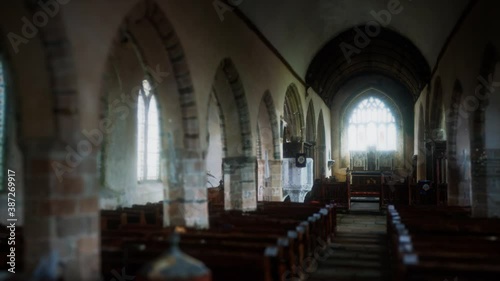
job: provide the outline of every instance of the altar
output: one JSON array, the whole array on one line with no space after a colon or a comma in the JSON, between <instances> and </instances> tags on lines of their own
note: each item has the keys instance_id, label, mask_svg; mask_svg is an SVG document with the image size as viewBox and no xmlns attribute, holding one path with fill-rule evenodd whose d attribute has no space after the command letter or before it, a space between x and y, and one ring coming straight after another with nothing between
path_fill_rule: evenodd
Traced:
<instances>
[{"instance_id":1,"label":"altar","mask_svg":"<svg viewBox=\"0 0 500 281\"><path fill-rule=\"evenodd\" d=\"M366 151L350 151L350 169L354 171L391 171L394 169L394 165L395 151L377 151L373 149L370 149Z\"/></svg>"}]
</instances>

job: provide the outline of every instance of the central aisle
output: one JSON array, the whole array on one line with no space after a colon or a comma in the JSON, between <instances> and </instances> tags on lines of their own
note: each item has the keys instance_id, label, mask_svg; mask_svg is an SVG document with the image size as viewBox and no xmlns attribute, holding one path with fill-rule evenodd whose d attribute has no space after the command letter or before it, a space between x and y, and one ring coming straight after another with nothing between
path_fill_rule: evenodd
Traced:
<instances>
[{"instance_id":1,"label":"central aisle","mask_svg":"<svg viewBox=\"0 0 500 281\"><path fill-rule=\"evenodd\" d=\"M338 224L337 230L338 234L330 247L333 251L331 256L325 261L319 263L318 269L309 276L306 280L313 281L325 281L364 280L368 281L381 280L385 281L390 280L390 274L386 232L386 219L385 215L378 211L378 203L353 203L350 214L337 214Z\"/></svg>"}]
</instances>

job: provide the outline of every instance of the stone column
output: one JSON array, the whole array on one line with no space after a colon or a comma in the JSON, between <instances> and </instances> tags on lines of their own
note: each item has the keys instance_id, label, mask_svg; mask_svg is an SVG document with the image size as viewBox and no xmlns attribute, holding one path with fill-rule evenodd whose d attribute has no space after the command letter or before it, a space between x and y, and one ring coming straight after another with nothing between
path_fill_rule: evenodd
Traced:
<instances>
[{"instance_id":1,"label":"stone column","mask_svg":"<svg viewBox=\"0 0 500 281\"><path fill-rule=\"evenodd\" d=\"M167 172L162 180L165 184L164 189L164 226L183 226L201 228L209 228L207 196L207 190L205 186L205 164L199 153L182 149L178 149L173 146L173 135L167 132L167 140L168 146L166 158L162 162L162 170Z\"/></svg>"},{"instance_id":2,"label":"stone column","mask_svg":"<svg viewBox=\"0 0 500 281\"><path fill-rule=\"evenodd\" d=\"M257 200L260 201L270 201L270 184L269 186L270 179L266 179L265 176L265 164L266 166L265 160L260 159L258 160L257 161Z\"/></svg>"},{"instance_id":3,"label":"stone column","mask_svg":"<svg viewBox=\"0 0 500 281\"><path fill-rule=\"evenodd\" d=\"M58 257L57 261L63 265L62 272L64 280L86 280L91 281L98 280L100 273L100 258L99 243L100 239L99 220L98 188L96 168L95 148L89 141L82 137L79 141L70 145L57 142L51 139L37 140L29 140L25 143L26 175L15 175L19 177L24 176L26 181L25 194L26 201L25 226L25 251L26 273L30 275L41 261L47 261L50 256Z\"/></svg>"},{"instance_id":4,"label":"stone column","mask_svg":"<svg viewBox=\"0 0 500 281\"><path fill-rule=\"evenodd\" d=\"M500 217L500 153L500 149L486 149L485 154L481 158L478 165L483 168L478 170L483 173L475 176L482 178L485 183L486 191L485 189L486 194L484 195L486 198L484 206L474 206L483 211L485 216L492 217Z\"/></svg>"},{"instance_id":5,"label":"stone column","mask_svg":"<svg viewBox=\"0 0 500 281\"><path fill-rule=\"evenodd\" d=\"M269 161L271 176L271 184L270 184L272 189L271 196L271 201L276 201L278 202L283 201L283 186L282 169L283 161L281 160L271 160Z\"/></svg>"},{"instance_id":6,"label":"stone column","mask_svg":"<svg viewBox=\"0 0 500 281\"><path fill-rule=\"evenodd\" d=\"M472 217L488 217L488 196L487 185L488 181L486 167L487 163L486 160L480 160L482 154L481 150L477 150L476 152L471 155L471 161L472 183Z\"/></svg>"},{"instance_id":7,"label":"stone column","mask_svg":"<svg viewBox=\"0 0 500 281\"><path fill-rule=\"evenodd\" d=\"M257 174L256 172L257 166L255 157L231 157L223 159L224 187L225 210L236 210L251 211L257 209L257 196L256 192L257 184Z\"/></svg>"},{"instance_id":8,"label":"stone column","mask_svg":"<svg viewBox=\"0 0 500 281\"><path fill-rule=\"evenodd\" d=\"M267 179L264 178L265 172L265 160L258 160L258 190L262 193L259 200L266 201L276 201L278 202L283 200L282 177L282 160L268 160L269 170L269 178Z\"/></svg>"}]
</instances>

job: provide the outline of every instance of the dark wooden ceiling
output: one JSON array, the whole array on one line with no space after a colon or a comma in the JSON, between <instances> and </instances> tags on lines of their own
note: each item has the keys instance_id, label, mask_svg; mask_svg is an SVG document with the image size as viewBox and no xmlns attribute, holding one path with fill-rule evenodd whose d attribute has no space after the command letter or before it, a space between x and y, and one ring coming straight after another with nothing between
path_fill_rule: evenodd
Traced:
<instances>
[{"instance_id":1,"label":"dark wooden ceiling","mask_svg":"<svg viewBox=\"0 0 500 281\"><path fill-rule=\"evenodd\" d=\"M353 28L343 32L326 44L315 56L309 66L306 76L306 84L312 87L324 100L330 106L337 91L348 81L361 75L376 74L383 75L404 85L416 100L430 77L430 68L425 58L415 45L406 38L394 31L382 28L377 36L369 37L369 43L364 45L360 44L359 32ZM348 59L346 55L351 47L357 49ZM356 27L365 33L365 25Z\"/></svg>"}]
</instances>

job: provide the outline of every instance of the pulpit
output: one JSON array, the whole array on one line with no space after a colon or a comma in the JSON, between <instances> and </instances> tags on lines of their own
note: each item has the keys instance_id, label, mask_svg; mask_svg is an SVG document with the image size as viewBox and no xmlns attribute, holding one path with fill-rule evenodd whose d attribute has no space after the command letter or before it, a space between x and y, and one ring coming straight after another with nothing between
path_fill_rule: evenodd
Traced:
<instances>
[{"instance_id":1,"label":"pulpit","mask_svg":"<svg viewBox=\"0 0 500 281\"><path fill-rule=\"evenodd\" d=\"M313 159L309 158L306 158L306 167L297 167L296 158L284 158L282 164L282 172L283 194L283 198L289 197L292 202L304 202L305 197L308 192L312 190L313 184Z\"/></svg>"}]
</instances>

